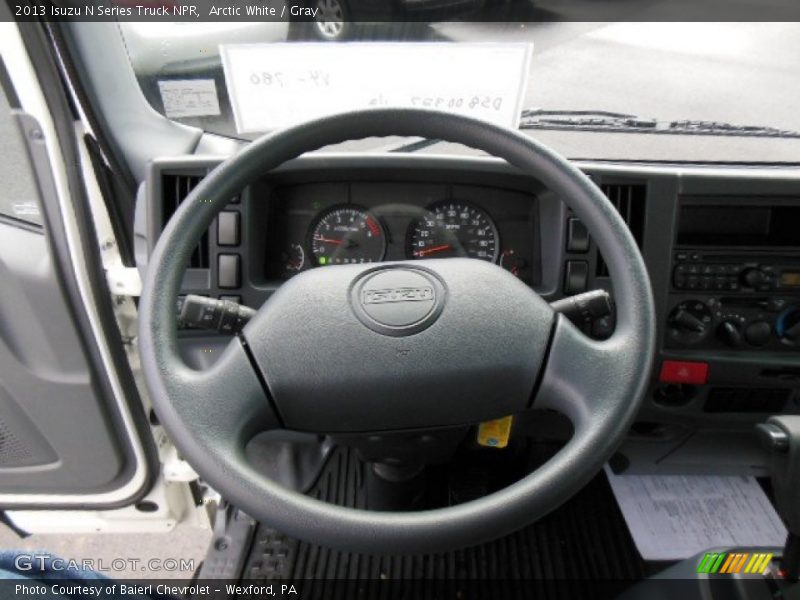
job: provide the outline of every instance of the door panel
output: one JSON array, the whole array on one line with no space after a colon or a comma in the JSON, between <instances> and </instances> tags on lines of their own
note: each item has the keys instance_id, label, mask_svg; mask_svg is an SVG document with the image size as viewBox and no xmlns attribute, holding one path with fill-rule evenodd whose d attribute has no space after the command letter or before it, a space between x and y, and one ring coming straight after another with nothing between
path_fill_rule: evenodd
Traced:
<instances>
[{"instance_id":1,"label":"door panel","mask_svg":"<svg viewBox=\"0 0 800 600\"><path fill-rule=\"evenodd\" d=\"M11 79L3 76L0 98L0 299L0 507L84 507L109 508L133 503L149 490L153 445L141 442L148 429L128 365L124 363L124 354L101 267L91 271L89 257L81 267L94 278L79 287L60 206L39 124L10 102L17 102L16 95L8 91ZM91 226L79 220L78 194L70 198L79 227L75 227L84 252L92 252L93 267L99 265L99 254ZM82 299L88 288L99 308L89 312ZM116 388L110 384L112 377L121 384ZM69 188L75 190L75 170ZM105 356L100 349L100 339L106 349ZM52 112L53 121L61 115Z\"/></svg>"},{"instance_id":2,"label":"door panel","mask_svg":"<svg viewBox=\"0 0 800 600\"><path fill-rule=\"evenodd\" d=\"M0 489L4 493L47 491L63 493L82 493L108 489L123 468L123 459L118 442L114 439L92 379L82 345L69 314L49 257L44 234L0 222L0 281L4 282L0 296Z\"/></svg>"}]
</instances>

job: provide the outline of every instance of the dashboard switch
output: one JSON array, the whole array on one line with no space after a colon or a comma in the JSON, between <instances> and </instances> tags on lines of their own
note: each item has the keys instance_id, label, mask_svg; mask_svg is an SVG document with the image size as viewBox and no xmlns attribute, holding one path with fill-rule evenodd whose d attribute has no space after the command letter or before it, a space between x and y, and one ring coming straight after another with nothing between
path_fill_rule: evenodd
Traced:
<instances>
[{"instance_id":1,"label":"dashboard switch","mask_svg":"<svg viewBox=\"0 0 800 600\"><path fill-rule=\"evenodd\" d=\"M564 282L564 293L570 295L585 292L588 285L588 263L585 261L567 261L566 266Z\"/></svg>"},{"instance_id":2,"label":"dashboard switch","mask_svg":"<svg viewBox=\"0 0 800 600\"><path fill-rule=\"evenodd\" d=\"M688 384L702 385L706 383L708 378L708 363L702 362L674 361L668 360L663 362L659 378L659 381L665 383Z\"/></svg>"},{"instance_id":3,"label":"dashboard switch","mask_svg":"<svg viewBox=\"0 0 800 600\"><path fill-rule=\"evenodd\" d=\"M240 256L235 254L220 254L218 257L218 286L221 288L236 288L240 287Z\"/></svg>"},{"instance_id":4,"label":"dashboard switch","mask_svg":"<svg viewBox=\"0 0 800 600\"><path fill-rule=\"evenodd\" d=\"M578 253L586 253L589 249L589 234L587 228L580 219L572 217L567 220L567 241L566 248L567 252Z\"/></svg>"},{"instance_id":5,"label":"dashboard switch","mask_svg":"<svg viewBox=\"0 0 800 600\"><path fill-rule=\"evenodd\" d=\"M231 211L223 211L218 216L217 239L217 243L222 246L237 246L240 242L240 213Z\"/></svg>"}]
</instances>

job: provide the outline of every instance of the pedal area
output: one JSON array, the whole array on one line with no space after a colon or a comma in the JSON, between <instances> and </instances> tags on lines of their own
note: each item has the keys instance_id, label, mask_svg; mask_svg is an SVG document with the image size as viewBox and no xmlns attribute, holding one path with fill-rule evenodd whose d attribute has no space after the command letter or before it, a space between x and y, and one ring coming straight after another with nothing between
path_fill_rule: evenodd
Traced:
<instances>
[{"instance_id":1,"label":"pedal area","mask_svg":"<svg viewBox=\"0 0 800 600\"><path fill-rule=\"evenodd\" d=\"M296 586L302 598L547 598L612 598L645 576L645 564L638 554L605 475L601 474L572 499L543 519L508 536L477 546L447 553L406 556L375 556L338 551L291 538L265 525L253 523L250 531L242 537L241 518L231 523L242 548L248 549L234 558L226 547L219 553L214 547L199 577L231 578L241 564L239 579L248 584L288 581ZM332 503L355 507L366 507L368 490L364 475L365 464L348 448L336 448L308 495ZM215 543L235 550L236 540L228 540L222 526ZM475 487L475 477L466 477L466 488Z\"/></svg>"}]
</instances>

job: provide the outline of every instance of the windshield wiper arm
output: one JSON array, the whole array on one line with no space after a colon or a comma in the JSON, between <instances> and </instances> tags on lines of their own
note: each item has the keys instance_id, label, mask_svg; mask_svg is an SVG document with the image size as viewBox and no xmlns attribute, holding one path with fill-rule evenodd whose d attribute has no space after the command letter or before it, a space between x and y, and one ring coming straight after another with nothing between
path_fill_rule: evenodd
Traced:
<instances>
[{"instance_id":1,"label":"windshield wiper arm","mask_svg":"<svg viewBox=\"0 0 800 600\"><path fill-rule=\"evenodd\" d=\"M722 135L789 138L800 138L800 132L767 126L749 125L739 125L730 123L704 120L682 120L670 122L670 132L698 135Z\"/></svg>"},{"instance_id":2,"label":"windshield wiper arm","mask_svg":"<svg viewBox=\"0 0 800 600\"><path fill-rule=\"evenodd\" d=\"M647 118L632 114L601 110L549 110L533 108L522 110L520 118L519 129L594 131L602 131L618 133L643 133L658 134L789 138L800 139L800 132L765 126L739 125L719 121L691 120L660 121L654 118ZM405 141L388 151L396 153L413 153L441 143L441 140L417 138Z\"/></svg>"},{"instance_id":3,"label":"windshield wiper arm","mask_svg":"<svg viewBox=\"0 0 800 600\"><path fill-rule=\"evenodd\" d=\"M717 121L695 120L660 121L653 118L645 118L631 114L599 110L556 110L528 109L521 112L520 129L607 131L627 133L645 133L683 135L697 135L763 137L800 138L800 132L764 126L740 125Z\"/></svg>"},{"instance_id":4,"label":"windshield wiper arm","mask_svg":"<svg viewBox=\"0 0 800 600\"><path fill-rule=\"evenodd\" d=\"M561 110L527 109L522 111L520 119L520 129L571 129L597 131L602 130L649 131L655 129L658 123L655 119L642 118L637 115L600 110Z\"/></svg>"}]
</instances>

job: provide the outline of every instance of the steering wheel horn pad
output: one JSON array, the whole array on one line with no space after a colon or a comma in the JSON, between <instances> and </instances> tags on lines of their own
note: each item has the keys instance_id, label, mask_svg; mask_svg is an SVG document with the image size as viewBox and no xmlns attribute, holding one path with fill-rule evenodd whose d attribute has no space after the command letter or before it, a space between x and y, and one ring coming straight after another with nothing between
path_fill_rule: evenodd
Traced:
<instances>
[{"instance_id":1,"label":"steering wheel horn pad","mask_svg":"<svg viewBox=\"0 0 800 600\"><path fill-rule=\"evenodd\" d=\"M618 213L593 182L560 155L522 133L467 117L416 109L369 109L322 118L264 136L215 168L192 190L165 227L150 258L139 307L139 348L144 375L156 414L180 452L206 482L246 513L289 535L350 551L383 554L445 551L503 536L540 518L566 500L594 476L624 438L638 410L648 382L655 345L654 305L647 272L638 247ZM373 265L326 266L298 274L280 287L208 370L193 371L180 359L174 306L188 261L197 242L233 195L286 161L319 148L354 139L388 136L424 137L468 145L501 158L538 181L563 200L585 224L604 257L613 281L617 322L614 334L606 341L593 341L553 310L529 288L496 265L469 259L447 259ZM571 420L575 430L569 442L542 466L506 488L465 504L418 512L372 512L331 505L286 488L264 476L249 463L243 447L260 430L282 427L321 432L353 432L472 423L532 408L559 410Z\"/></svg>"},{"instance_id":2,"label":"steering wheel horn pad","mask_svg":"<svg viewBox=\"0 0 800 600\"><path fill-rule=\"evenodd\" d=\"M492 264L463 257L383 265L348 265L311 269L290 279L270 299L244 329L243 336L287 428L324 433L385 431L465 425L517 413L527 408L542 364L554 321L554 313L548 304L510 273ZM392 312L374 310L389 307Z\"/></svg>"}]
</instances>

